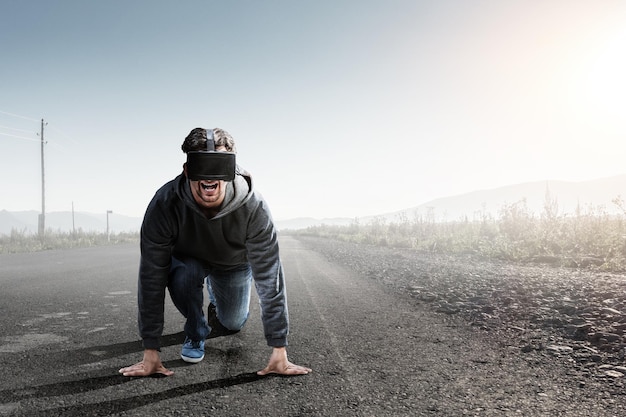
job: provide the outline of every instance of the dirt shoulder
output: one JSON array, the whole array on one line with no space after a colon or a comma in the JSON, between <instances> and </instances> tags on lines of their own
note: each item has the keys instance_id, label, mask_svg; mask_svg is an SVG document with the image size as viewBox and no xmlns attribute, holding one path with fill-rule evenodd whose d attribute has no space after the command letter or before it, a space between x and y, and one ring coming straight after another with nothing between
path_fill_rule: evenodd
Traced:
<instances>
[{"instance_id":1,"label":"dirt shoulder","mask_svg":"<svg viewBox=\"0 0 626 417\"><path fill-rule=\"evenodd\" d=\"M298 237L306 246L322 254L331 261L345 266L367 278L381 282L402 297L409 298L414 308L427 308L437 313L452 326L465 328L468 335L467 350L481 349L471 343L478 342L490 347L498 347L496 354L472 355L469 363L478 368L497 367L508 371L511 379L502 382L500 396L512 395L516 388L535 387L535 392L528 396L525 404L500 405L502 412L519 413L524 408L534 410L533 415L573 410L565 415L624 415L626 411L626 276L622 275L541 265L517 265L471 256L454 256L356 244L311 237ZM458 381L453 382L478 389L482 384L478 381ZM551 409L541 409L547 398L552 398ZM487 404L476 404L476 410L488 409ZM476 377L490 375L484 371L476 372Z\"/></svg>"}]
</instances>

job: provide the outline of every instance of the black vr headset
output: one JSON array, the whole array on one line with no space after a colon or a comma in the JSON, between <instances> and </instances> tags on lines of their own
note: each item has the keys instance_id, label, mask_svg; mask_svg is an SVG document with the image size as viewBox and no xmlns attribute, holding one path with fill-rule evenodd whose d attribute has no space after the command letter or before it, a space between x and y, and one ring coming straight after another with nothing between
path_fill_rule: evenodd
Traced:
<instances>
[{"instance_id":1,"label":"black vr headset","mask_svg":"<svg viewBox=\"0 0 626 417\"><path fill-rule=\"evenodd\" d=\"M215 144L213 130L207 128L207 147L205 151L191 151L187 153L187 177L191 180L195 181L202 180L214 180L233 181L235 177L236 164L235 159L235 153L231 152L221 152L215 151Z\"/></svg>"}]
</instances>

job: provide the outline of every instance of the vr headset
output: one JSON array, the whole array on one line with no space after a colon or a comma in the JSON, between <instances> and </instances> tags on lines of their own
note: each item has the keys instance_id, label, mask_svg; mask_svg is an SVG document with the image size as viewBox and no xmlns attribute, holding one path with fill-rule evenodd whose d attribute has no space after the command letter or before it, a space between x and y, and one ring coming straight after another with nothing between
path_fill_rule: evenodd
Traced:
<instances>
[{"instance_id":1,"label":"vr headset","mask_svg":"<svg viewBox=\"0 0 626 417\"><path fill-rule=\"evenodd\" d=\"M235 177L236 164L235 159L235 153L231 152L221 152L215 151L215 144L213 130L207 128L207 147L205 151L192 151L187 153L187 177L191 180L195 181L202 180L214 180L233 181Z\"/></svg>"}]
</instances>

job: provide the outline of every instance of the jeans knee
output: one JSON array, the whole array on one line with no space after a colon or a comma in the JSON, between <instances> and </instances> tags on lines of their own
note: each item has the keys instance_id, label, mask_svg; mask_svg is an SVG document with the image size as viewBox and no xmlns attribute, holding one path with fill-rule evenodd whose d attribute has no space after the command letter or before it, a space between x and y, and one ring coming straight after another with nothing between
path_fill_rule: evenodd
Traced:
<instances>
[{"instance_id":1,"label":"jeans knee","mask_svg":"<svg viewBox=\"0 0 626 417\"><path fill-rule=\"evenodd\" d=\"M248 318L248 313L244 318L238 317L229 317L222 319L219 320L222 325L229 330L237 331L242 329L244 326Z\"/></svg>"}]
</instances>

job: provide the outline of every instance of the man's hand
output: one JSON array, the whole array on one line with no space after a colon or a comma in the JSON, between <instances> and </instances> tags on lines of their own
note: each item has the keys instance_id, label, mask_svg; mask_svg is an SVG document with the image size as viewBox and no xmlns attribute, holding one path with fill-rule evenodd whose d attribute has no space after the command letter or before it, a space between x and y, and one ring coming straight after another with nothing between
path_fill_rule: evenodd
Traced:
<instances>
[{"instance_id":1,"label":"man's hand","mask_svg":"<svg viewBox=\"0 0 626 417\"><path fill-rule=\"evenodd\" d=\"M174 372L165 368L161 362L158 351L153 349L145 349L143 360L131 366L120 369L119 372L125 376L147 376L155 374L161 374L165 376L171 376Z\"/></svg>"},{"instance_id":2,"label":"man's hand","mask_svg":"<svg viewBox=\"0 0 626 417\"><path fill-rule=\"evenodd\" d=\"M301 375L311 373L312 369L294 364L290 362L287 357L286 347L274 347L269 362L266 368L257 372L257 374L261 376L273 373L283 375Z\"/></svg>"}]
</instances>

